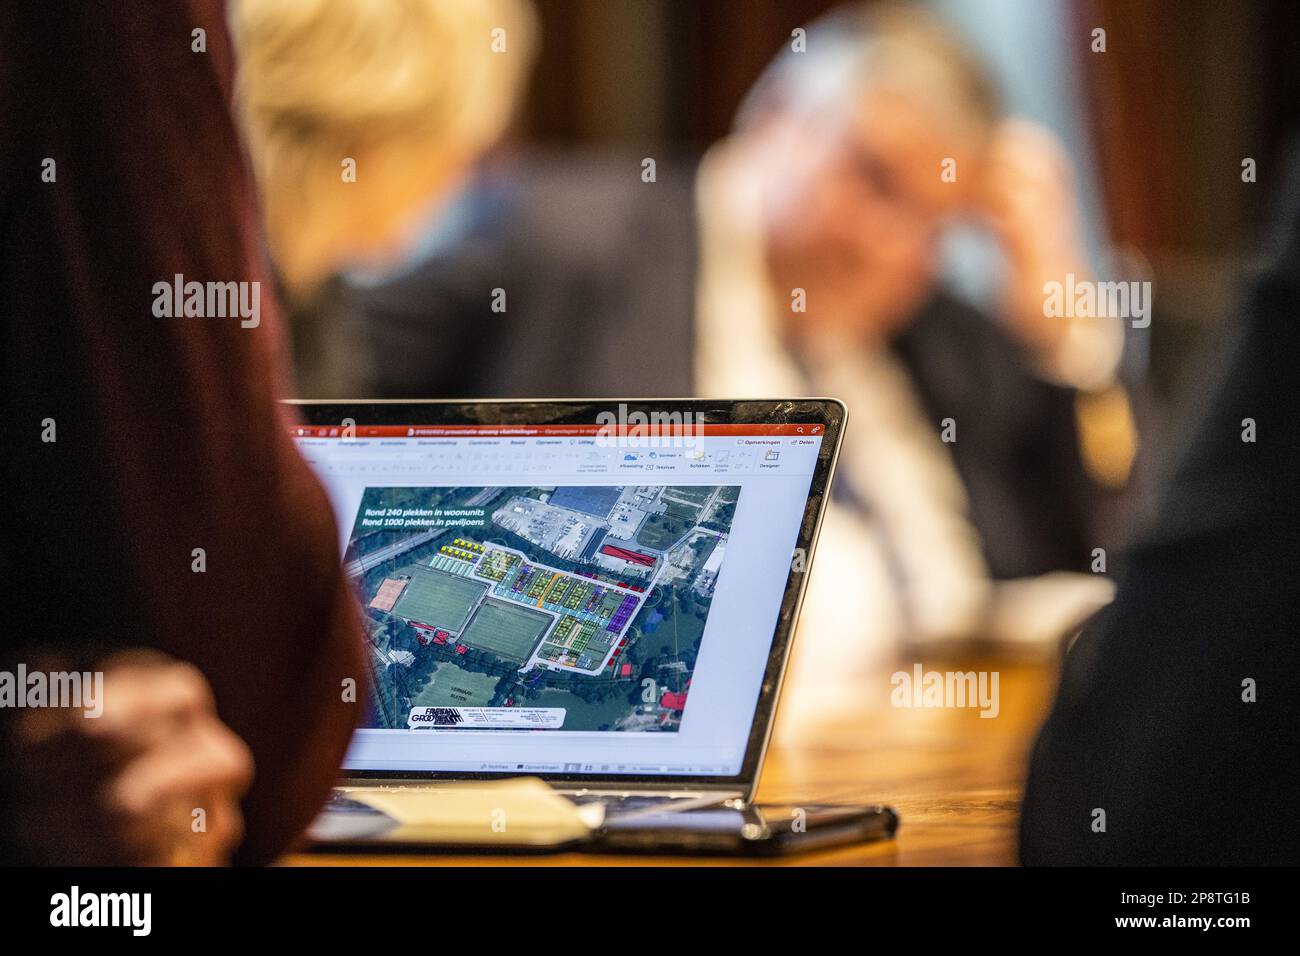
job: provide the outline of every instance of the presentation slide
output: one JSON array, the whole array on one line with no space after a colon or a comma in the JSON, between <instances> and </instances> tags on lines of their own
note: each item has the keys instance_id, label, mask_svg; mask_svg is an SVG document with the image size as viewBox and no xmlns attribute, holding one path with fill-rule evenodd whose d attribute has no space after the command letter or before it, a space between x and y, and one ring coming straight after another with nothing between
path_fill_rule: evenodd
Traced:
<instances>
[{"instance_id":1,"label":"presentation slide","mask_svg":"<svg viewBox=\"0 0 1300 956\"><path fill-rule=\"evenodd\" d=\"M385 666L376 672L370 728L536 729L672 733L679 729L740 493L739 486L610 485L562 487L372 487L364 491L343 560L361 593L371 644Z\"/></svg>"}]
</instances>

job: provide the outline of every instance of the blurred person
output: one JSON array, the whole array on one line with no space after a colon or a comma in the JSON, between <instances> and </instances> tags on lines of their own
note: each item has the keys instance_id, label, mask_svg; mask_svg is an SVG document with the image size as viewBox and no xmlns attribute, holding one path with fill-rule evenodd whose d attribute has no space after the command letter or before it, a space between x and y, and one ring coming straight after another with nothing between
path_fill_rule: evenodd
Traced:
<instances>
[{"instance_id":1,"label":"blurred person","mask_svg":"<svg viewBox=\"0 0 1300 956\"><path fill-rule=\"evenodd\" d=\"M523 156L498 144L522 93L539 42L531 6L519 0L415 0L398 4L329 2L289 5L268 0L242 0L234 22L242 55L240 97L262 187L274 256L292 298L294 363L300 393L317 398L534 397L540 395L690 394L692 386L694 231L690 180L665 156L653 190L639 182L639 157L533 151ZM356 158L356 183L340 181L340 157ZM505 51L491 47L495 28L504 29ZM430 195L430 181L447 187Z\"/></svg>"},{"instance_id":2,"label":"blurred person","mask_svg":"<svg viewBox=\"0 0 1300 956\"><path fill-rule=\"evenodd\" d=\"M279 319L256 248L252 196L228 102L234 72L223 3L211 0L158 4L131 0L80 12L63 5L19 4L8 10L0 45L0 209L0 382L0 416L11 429L0 465L3 484L15 497L0 544L0 566L11 591L0 612L0 671L10 676L41 669L103 674L102 713L91 717L81 709L0 707L0 856L7 862L81 864L269 862L314 818L336 776L360 708L347 683L365 684L359 619L342 575L332 514L324 493L288 438L289 419L276 401L284 392ZM232 283L246 290L247 314L159 307L159 291L175 282Z\"/></svg>"},{"instance_id":3,"label":"blurred person","mask_svg":"<svg viewBox=\"0 0 1300 956\"><path fill-rule=\"evenodd\" d=\"M1300 146L1293 148L1272 246L1245 299L1242 321L1232 329L1220 371L1211 375L1205 400L1193 403L1195 430L1162 490L1155 519L1126 555L1115 601L1073 641L1063 665L1056 701L1034 748L1020 819L1020 856L1025 864L1140 866L1251 866L1300 864L1300 775L1294 743L1300 708L1294 689L1300 666L1294 627L1300 596L1295 569L1300 557L1300 412L1294 367L1300 344L1295 317L1300 311Z\"/></svg>"},{"instance_id":4,"label":"blurred person","mask_svg":"<svg viewBox=\"0 0 1300 956\"><path fill-rule=\"evenodd\" d=\"M297 4L272 0L236 0L231 24L240 58L237 101L252 153L273 262L293 312L293 341L302 394L322 398L319 381L338 383L344 392L363 383L373 351L328 318L339 274L349 269L382 270L402 261L432 223L455 221L454 200L465 188L480 157L501 135L511 119L534 54L536 23L527 0L306 0Z\"/></svg>"},{"instance_id":5,"label":"blurred person","mask_svg":"<svg viewBox=\"0 0 1300 956\"><path fill-rule=\"evenodd\" d=\"M796 653L794 683L849 680L900 640L917 649L978 636L1032 643L1057 637L1106 602L1112 585L1088 572L1099 487L1088 470L1075 405L1083 393L1108 394L1123 416L1127 404L1114 382L1124 339L1119 319L1045 317L1044 282L1089 276L1068 158L1048 130L1001 115L997 94L980 63L934 18L914 6L841 7L807 28L806 51L787 50L774 61L743 103L733 134L706 155L698 179L701 248L696 369L703 395L832 393L849 403L848 430L801 630L812 637ZM1006 263L1000 315L986 316L943 289L939 245L948 225L965 220L981 224L999 245ZM1120 428L1120 457L1130 437Z\"/></svg>"}]
</instances>

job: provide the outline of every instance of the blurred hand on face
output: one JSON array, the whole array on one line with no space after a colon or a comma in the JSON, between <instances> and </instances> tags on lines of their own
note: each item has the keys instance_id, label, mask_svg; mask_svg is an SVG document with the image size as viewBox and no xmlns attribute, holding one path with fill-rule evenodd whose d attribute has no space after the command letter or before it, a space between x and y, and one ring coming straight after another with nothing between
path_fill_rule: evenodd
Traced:
<instances>
[{"instance_id":1,"label":"blurred hand on face","mask_svg":"<svg viewBox=\"0 0 1300 956\"><path fill-rule=\"evenodd\" d=\"M981 176L976 206L994 231L1006 254L1010 271L1005 300L1011 328L1031 349L1052 349L1065 329L1063 322L1043 315L1043 284L1050 281L1062 282L1070 271L1082 280L1089 272L1083 248L1081 218L1071 162L1062 144L1047 129L1026 121L1012 120L1002 122L994 135Z\"/></svg>"},{"instance_id":2,"label":"blurred hand on face","mask_svg":"<svg viewBox=\"0 0 1300 956\"><path fill-rule=\"evenodd\" d=\"M35 863L81 865L220 865L226 863L244 831L239 801L252 782L253 764L248 748L217 716L210 686L196 668L154 652L133 652L113 657L103 665L102 713L95 718L76 706L27 710L13 720L5 762L12 770L13 815L11 821L16 840Z\"/></svg>"}]
</instances>

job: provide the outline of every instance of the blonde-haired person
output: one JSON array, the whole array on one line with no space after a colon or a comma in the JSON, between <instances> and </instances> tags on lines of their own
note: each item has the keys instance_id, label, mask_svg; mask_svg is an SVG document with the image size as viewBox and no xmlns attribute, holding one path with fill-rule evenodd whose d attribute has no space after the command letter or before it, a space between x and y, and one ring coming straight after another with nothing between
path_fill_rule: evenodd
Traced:
<instances>
[{"instance_id":1,"label":"blonde-haired person","mask_svg":"<svg viewBox=\"0 0 1300 956\"><path fill-rule=\"evenodd\" d=\"M230 16L239 58L237 98L260 186L270 248L286 290L294 298L306 297L326 279L348 265L381 261L393 257L508 126L535 53L537 29L528 0L237 0Z\"/></svg>"}]
</instances>

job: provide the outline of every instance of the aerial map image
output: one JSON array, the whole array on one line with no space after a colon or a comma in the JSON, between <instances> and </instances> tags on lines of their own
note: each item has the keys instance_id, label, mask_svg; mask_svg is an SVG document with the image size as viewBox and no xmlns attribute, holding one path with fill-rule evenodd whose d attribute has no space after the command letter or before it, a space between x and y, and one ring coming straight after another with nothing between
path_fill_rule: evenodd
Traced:
<instances>
[{"instance_id":1,"label":"aerial map image","mask_svg":"<svg viewBox=\"0 0 1300 956\"><path fill-rule=\"evenodd\" d=\"M740 491L738 486L386 487L365 490L344 559L346 572L360 591L366 616L373 690L369 727L389 729L487 729L674 732L680 725Z\"/></svg>"}]
</instances>

